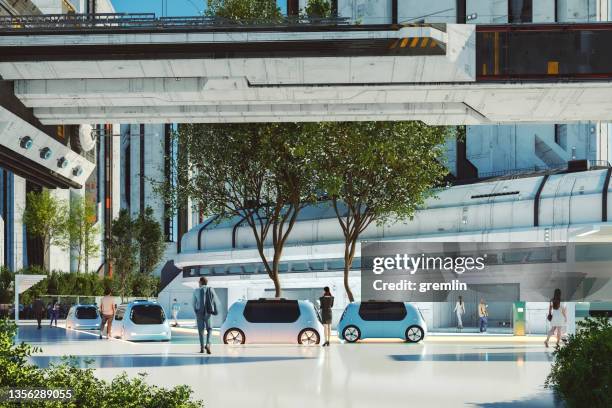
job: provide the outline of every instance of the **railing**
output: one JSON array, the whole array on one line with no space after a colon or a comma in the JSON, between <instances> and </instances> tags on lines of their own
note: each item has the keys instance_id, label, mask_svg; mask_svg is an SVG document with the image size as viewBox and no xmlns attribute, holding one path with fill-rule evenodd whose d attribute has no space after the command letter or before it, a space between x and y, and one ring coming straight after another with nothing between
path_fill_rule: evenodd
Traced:
<instances>
[{"instance_id":1,"label":"railing","mask_svg":"<svg viewBox=\"0 0 612 408\"><path fill-rule=\"evenodd\" d=\"M46 30L77 30L106 29L110 28L131 29L210 28L286 27L307 26L328 26L349 25L349 19L344 17L317 18L292 17L283 17L274 21L252 20L233 20L221 17L201 16L169 17L162 17L158 18L152 13L103 13L99 14L60 14L17 16L0 16L0 31Z\"/></svg>"}]
</instances>

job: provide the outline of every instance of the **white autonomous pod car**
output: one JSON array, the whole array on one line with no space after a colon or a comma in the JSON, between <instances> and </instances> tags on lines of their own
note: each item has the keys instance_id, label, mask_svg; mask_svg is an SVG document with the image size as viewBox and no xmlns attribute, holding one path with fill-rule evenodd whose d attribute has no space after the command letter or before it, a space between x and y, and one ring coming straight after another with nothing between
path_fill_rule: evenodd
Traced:
<instances>
[{"instance_id":1,"label":"white autonomous pod car","mask_svg":"<svg viewBox=\"0 0 612 408\"><path fill-rule=\"evenodd\" d=\"M221 327L222 338L225 344L266 343L294 343L308 345L314 345L319 343L323 334L323 326L319 321L313 305L310 301L279 299L261 299L255 300L242 300L235 303L230 307L225 321Z\"/></svg>"},{"instance_id":2,"label":"white autonomous pod car","mask_svg":"<svg viewBox=\"0 0 612 408\"><path fill-rule=\"evenodd\" d=\"M101 318L98 309L95 305L82 305L75 305L70 308L67 315L65 324L67 329L99 330L101 323Z\"/></svg>"},{"instance_id":3,"label":"white autonomous pod car","mask_svg":"<svg viewBox=\"0 0 612 408\"><path fill-rule=\"evenodd\" d=\"M169 341L171 338L171 331L168 319L166 317L163 309L158 303L146 300L136 300L128 303L119 305L116 311L112 322L111 337L132 341Z\"/></svg>"}]
</instances>

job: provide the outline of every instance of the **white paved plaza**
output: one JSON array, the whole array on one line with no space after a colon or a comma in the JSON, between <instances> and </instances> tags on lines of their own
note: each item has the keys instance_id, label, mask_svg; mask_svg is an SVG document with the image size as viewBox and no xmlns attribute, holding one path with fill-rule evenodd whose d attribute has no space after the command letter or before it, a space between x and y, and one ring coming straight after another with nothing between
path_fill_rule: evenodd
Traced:
<instances>
[{"instance_id":1,"label":"white paved plaza","mask_svg":"<svg viewBox=\"0 0 612 408\"><path fill-rule=\"evenodd\" d=\"M261 345L229 346L214 343L212 356L199 354L196 333L188 329L173 330L173 340L169 343L134 343L118 340L100 340L93 333L66 331L62 328L43 327L40 331L28 322L20 326L19 339L41 347L43 351L31 358L37 365L45 366L65 355L79 356L81 362L91 358L98 376L109 379L123 371L133 375L146 371L150 383L168 386L186 384L192 387L195 397L203 400L206 407L309 407L350 408L371 407L544 407L558 406L551 392L542 387L552 361L552 349L545 349L541 337L481 336L430 336L421 344L385 341L354 344L333 343L329 348L297 346ZM213 339L218 343L218 334Z\"/></svg>"}]
</instances>

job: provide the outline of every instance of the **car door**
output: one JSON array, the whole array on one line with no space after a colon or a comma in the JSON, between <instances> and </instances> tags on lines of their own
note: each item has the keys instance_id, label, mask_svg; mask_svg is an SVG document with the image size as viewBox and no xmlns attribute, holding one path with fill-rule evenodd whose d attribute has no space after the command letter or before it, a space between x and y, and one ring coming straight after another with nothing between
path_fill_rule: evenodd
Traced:
<instances>
[{"instance_id":1,"label":"car door","mask_svg":"<svg viewBox=\"0 0 612 408\"><path fill-rule=\"evenodd\" d=\"M403 302L385 302L380 305L379 315L383 337L390 338L404 338L406 334L404 334L406 327L402 323L407 315L406 307Z\"/></svg>"},{"instance_id":2,"label":"car door","mask_svg":"<svg viewBox=\"0 0 612 408\"><path fill-rule=\"evenodd\" d=\"M111 334L112 337L121 337L123 330L123 325L125 317L127 306L125 305L120 305L116 310L115 314L112 321Z\"/></svg>"},{"instance_id":3,"label":"car door","mask_svg":"<svg viewBox=\"0 0 612 408\"><path fill-rule=\"evenodd\" d=\"M361 321L359 324L355 324L361 332L361 338L369 338L384 337L382 330L382 324L380 321L381 302L370 301L368 302L361 302L358 312L359 317Z\"/></svg>"}]
</instances>

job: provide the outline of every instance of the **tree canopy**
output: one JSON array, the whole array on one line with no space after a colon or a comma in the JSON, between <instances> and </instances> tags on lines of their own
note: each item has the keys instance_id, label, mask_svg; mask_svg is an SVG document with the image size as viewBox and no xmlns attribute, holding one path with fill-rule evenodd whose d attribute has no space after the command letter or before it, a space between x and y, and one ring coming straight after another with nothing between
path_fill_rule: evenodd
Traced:
<instances>
[{"instance_id":1,"label":"tree canopy","mask_svg":"<svg viewBox=\"0 0 612 408\"><path fill-rule=\"evenodd\" d=\"M274 282L278 297L281 290L278 278L278 268L284 245L303 207L317 201L317 179L311 156L307 154L309 134L312 128L303 124L287 123L251 123L247 124L216 124L182 125L177 135L178 150L177 177L181 181L167 191L167 199L174 200L175 207L189 198L197 210L205 214L216 214L219 220L232 218L249 226L253 234L264 268ZM267 256L264 249L270 243L273 249L272 257Z\"/></svg>"},{"instance_id":2,"label":"tree canopy","mask_svg":"<svg viewBox=\"0 0 612 408\"><path fill-rule=\"evenodd\" d=\"M277 5L275 0L208 0L207 3L206 15L221 17L239 23L272 23L280 21L283 17L280 9Z\"/></svg>"},{"instance_id":3,"label":"tree canopy","mask_svg":"<svg viewBox=\"0 0 612 408\"><path fill-rule=\"evenodd\" d=\"M43 241L43 268L47 271L49 259L48 258L50 247L54 242L59 241L64 234L66 222L67 207L64 202L53 197L47 189L40 192L31 192L26 195L26 206L23 213L22 220L26 227L28 232L33 236L39 238Z\"/></svg>"},{"instance_id":4,"label":"tree canopy","mask_svg":"<svg viewBox=\"0 0 612 408\"><path fill-rule=\"evenodd\" d=\"M313 157L319 179L319 187L330 198L345 239L344 285L349 298L352 302L354 298L348 282L348 275L353 261L359 236L374 222L382 223L390 219L397 221L412 217L416 209L423 204L425 199L433 194L434 188L448 172L440 160L443 155L442 146L448 133L447 128L424 125L421 121L405 122L327 122L315 124L308 150ZM322 150L316 146L326 146Z\"/></svg>"}]
</instances>

